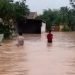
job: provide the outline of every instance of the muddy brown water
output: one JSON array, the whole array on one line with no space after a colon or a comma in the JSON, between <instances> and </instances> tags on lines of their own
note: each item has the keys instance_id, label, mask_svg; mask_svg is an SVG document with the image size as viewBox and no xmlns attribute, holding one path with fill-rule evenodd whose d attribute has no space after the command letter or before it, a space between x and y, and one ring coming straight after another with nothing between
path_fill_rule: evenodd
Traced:
<instances>
[{"instance_id":1,"label":"muddy brown water","mask_svg":"<svg viewBox=\"0 0 75 75\"><path fill-rule=\"evenodd\" d=\"M0 46L0 75L75 75L75 32L53 32L53 42L52 44L48 44L47 41L46 37L46 33L42 33L41 35L37 34L31 35L28 34L24 36L25 38L25 42L23 47L17 47L16 44L16 40L7 41Z\"/></svg>"}]
</instances>

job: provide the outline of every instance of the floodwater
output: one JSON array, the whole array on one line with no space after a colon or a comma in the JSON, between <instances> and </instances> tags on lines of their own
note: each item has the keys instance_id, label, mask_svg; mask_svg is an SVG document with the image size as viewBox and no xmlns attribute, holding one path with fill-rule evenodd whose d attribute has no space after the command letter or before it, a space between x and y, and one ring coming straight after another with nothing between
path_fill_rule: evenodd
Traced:
<instances>
[{"instance_id":1,"label":"floodwater","mask_svg":"<svg viewBox=\"0 0 75 75\"><path fill-rule=\"evenodd\" d=\"M7 41L2 44L2 46L0 46L0 75L75 75L75 32L53 32L53 42L52 44L48 44L46 38L46 33L42 33L41 35L37 34L36 36L36 34L32 35L27 35L23 36L25 37L25 43L23 47L17 47L16 45L16 41L15 39L11 41Z\"/></svg>"}]
</instances>

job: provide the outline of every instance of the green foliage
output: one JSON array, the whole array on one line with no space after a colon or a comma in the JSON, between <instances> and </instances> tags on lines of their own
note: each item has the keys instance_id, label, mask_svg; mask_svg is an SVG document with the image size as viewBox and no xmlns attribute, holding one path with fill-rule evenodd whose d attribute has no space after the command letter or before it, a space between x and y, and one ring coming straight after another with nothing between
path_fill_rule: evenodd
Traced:
<instances>
[{"instance_id":1,"label":"green foliage","mask_svg":"<svg viewBox=\"0 0 75 75\"><path fill-rule=\"evenodd\" d=\"M58 10L50 10L52 9L44 10L44 11L42 15L37 18L40 18L46 22L47 26L47 30L49 30L52 25L59 25L57 26L61 25L65 26L65 25L69 26L68 30L67 28L62 29L66 31L67 29L67 31L70 30L75 30L73 28L75 25L75 10L73 9L67 8L69 7L62 7Z\"/></svg>"},{"instance_id":2,"label":"green foliage","mask_svg":"<svg viewBox=\"0 0 75 75\"><path fill-rule=\"evenodd\" d=\"M27 16L29 14L29 10L27 4L26 6L26 1L24 0L19 1L15 2L12 1L14 0L0 0L0 18L1 18L6 21L10 21L8 20L11 19L16 20L16 17L21 16Z\"/></svg>"},{"instance_id":3,"label":"green foliage","mask_svg":"<svg viewBox=\"0 0 75 75\"><path fill-rule=\"evenodd\" d=\"M15 17L23 16L27 16L29 14L29 10L27 4L26 6L24 2L16 2L14 5L14 13Z\"/></svg>"},{"instance_id":4,"label":"green foliage","mask_svg":"<svg viewBox=\"0 0 75 75\"><path fill-rule=\"evenodd\" d=\"M0 34L3 34L4 32L4 27L2 23L0 23Z\"/></svg>"},{"instance_id":5,"label":"green foliage","mask_svg":"<svg viewBox=\"0 0 75 75\"><path fill-rule=\"evenodd\" d=\"M7 26L4 26L4 37L5 39L10 38L11 33L11 29L10 29L9 25L5 25Z\"/></svg>"},{"instance_id":6,"label":"green foliage","mask_svg":"<svg viewBox=\"0 0 75 75\"><path fill-rule=\"evenodd\" d=\"M10 25L3 25L1 22L0 25L0 34L4 34L4 38L6 39L10 37L11 33L10 30L11 30L9 26Z\"/></svg>"},{"instance_id":7,"label":"green foliage","mask_svg":"<svg viewBox=\"0 0 75 75\"><path fill-rule=\"evenodd\" d=\"M62 30L63 31L70 31L70 29L66 24Z\"/></svg>"},{"instance_id":8,"label":"green foliage","mask_svg":"<svg viewBox=\"0 0 75 75\"><path fill-rule=\"evenodd\" d=\"M6 39L8 35L9 38L9 36L11 33L10 34L11 27L9 21L11 19L14 21L12 22L16 21L16 17L17 18L20 16L27 16L29 14L29 10L27 5L26 4L26 0L23 0L15 2L12 0L0 0L0 18L4 19L3 20L3 24L5 24L1 27L0 28L0 33L4 33L6 35L4 35Z\"/></svg>"},{"instance_id":9,"label":"green foliage","mask_svg":"<svg viewBox=\"0 0 75 75\"><path fill-rule=\"evenodd\" d=\"M75 10L75 0L70 0L71 7L72 6Z\"/></svg>"}]
</instances>

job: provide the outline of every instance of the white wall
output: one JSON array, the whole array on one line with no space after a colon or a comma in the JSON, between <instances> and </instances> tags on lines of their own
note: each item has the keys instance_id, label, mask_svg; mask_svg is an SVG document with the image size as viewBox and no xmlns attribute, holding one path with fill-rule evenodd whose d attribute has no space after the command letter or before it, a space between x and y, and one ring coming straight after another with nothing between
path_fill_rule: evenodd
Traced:
<instances>
[{"instance_id":1,"label":"white wall","mask_svg":"<svg viewBox=\"0 0 75 75\"><path fill-rule=\"evenodd\" d=\"M5 34L0 34L0 44L2 42L4 35Z\"/></svg>"},{"instance_id":2,"label":"white wall","mask_svg":"<svg viewBox=\"0 0 75 75\"><path fill-rule=\"evenodd\" d=\"M42 22L41 30L42 34L44 32L46 32L46 23Z\"/></svg>"}]
</instances>

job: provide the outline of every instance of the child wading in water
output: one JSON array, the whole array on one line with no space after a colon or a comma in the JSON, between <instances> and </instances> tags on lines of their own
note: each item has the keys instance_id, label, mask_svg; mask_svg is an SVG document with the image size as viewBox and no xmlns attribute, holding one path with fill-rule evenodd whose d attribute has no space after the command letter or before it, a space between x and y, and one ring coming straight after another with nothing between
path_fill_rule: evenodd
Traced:
<instances>
[{"instance_id":1,"label":"child wading in water","mask_svg":"<svg viewBox=\"0 0 75 75\"><path fill-rule=\"evenodd\" d=\"M19 33L18 39L17 37L18 42L17 46L23 46L24 44L24 36L23 38L22 33Z\"/></svg>"},{"instance_id":2,"label":"child wading in water","mask_svg":"<svg viewBox=\"0 0 75 75\"><path fill-rule=\"evenodd\" d=\"M51 30L49 30L49 33L47 35L47 39L48 43L52 43L53 35L51 32Z\"/></svg>"}]
</instances>

